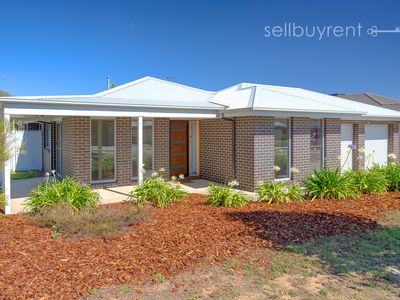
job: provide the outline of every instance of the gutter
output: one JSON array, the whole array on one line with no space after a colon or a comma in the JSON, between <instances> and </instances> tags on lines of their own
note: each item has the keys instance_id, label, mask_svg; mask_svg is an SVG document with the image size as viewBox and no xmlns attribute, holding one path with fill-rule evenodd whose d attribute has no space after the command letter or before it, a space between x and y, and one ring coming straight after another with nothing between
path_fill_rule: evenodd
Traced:
<instances>
[{"instance_id":1,"label":"gutter","mask_svg":"<svg viewBox=\"0 0 400 300\"><path fill-rule=\"evenodd\" d=\"M60 100L44 100L36 101L38 100L20 99L12 99L0 98L0 102L9 103L26 103L38 105L42 104L61 105L89 106L122 107L129 107L152 108L159 108L182 109L190 109L209 110L221 111L224 107L195 106L191 106L157 105L135 104L104 103L77 102L66 101Z\"/></svg>"}]
</instances>

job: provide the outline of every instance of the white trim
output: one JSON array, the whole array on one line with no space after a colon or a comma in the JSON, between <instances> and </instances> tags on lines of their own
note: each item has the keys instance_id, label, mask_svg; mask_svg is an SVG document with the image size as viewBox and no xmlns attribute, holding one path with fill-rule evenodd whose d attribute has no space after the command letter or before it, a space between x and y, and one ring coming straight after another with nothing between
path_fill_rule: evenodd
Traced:
<instances>
[{"instance_id":1,"label":"white trim","mask_svg":"<svg viewBox=\"0 0 400 300\"><path fill-rule=\"evenodd\" d=\"M116 177L117 173L117 152L116 133L117 135L116 127L117 125L116 118L104 118L91 117L90 120L90 171L90 184L92 184L113 183L117 181ZM111 119L114 121L114 179L104 180L93 180L92 177L92 120L109 120Z\"/></svg>"},{"instance_id":2,"label":"white trim","mask_svg":"<svg viewBox=\"0 0 400 300\"><path fill-rule=\"evenodd\" d=\"M11 160L9 159L4 162L4 171L2 181L3 192L5 195L6 204L5 207L5 213L6 215L11 214L11 167L10 169L11 164ZM4 113L3 117L5 128L10 125L10 115Z\"/></svg>"},{"instance_id":3,"label":"white trim","mask_svg":"<svg viewBox=\"0 0 400 300\"><path fill-rule=\"evenodd\" d=\"M142 116L137 119L138 125L137 129L138 131L138 180L140 184L143 180L143 175L142 171L143 165L143 118Z\"/></svg>"},{"instance_id":4,"label":"white trim","mask_svg":"<svg viewBox=\"0 0 400 300\"><path fill-rule=\"evenodd\" d=\"M47 106L40 107L23 108L25 107L6 107L4 112L11 115L32 116L30 115L39 116L81 116L96 117L100 118L105 117L140 117L140 116L148 118L177 118L192 119L213 118L217 118L217 110L211 111L201 111L194 113L190 111L182 109L178 109L170 110L166 109L162 110L140 109L135 110L112 108L107 110L95 109L68 109L52 108Z\"/></svg>"},{"instance_id":5,"label":"white trim","mask_svg":"<svg viewBox=\"0 0 400 300\"><path fill-rule=\"evenodd\" d=\"M155 170L154 164L155 166L154 159L154 154L155 150L154 141L155 143L154 134L154 118L143 118L143 122L151 120L152 122L152 172L156 171ZM131 121L131 131L133 126L132 125L134 121L138 122L138 118L132 118ZM132 180L137 180L139 179L138 176L132 176ZM132 147L132 143L131 141L131 145ZM132 157L133 159L133 154ZM139 162L138 163L139 165Z\"/></svg>"},{"instance_id":6,"label":"white trim","mask_svg":"<svg viewBox=\"0 0 400 300\"><path fill-rule=\"evenodd\" d=\"M288 177L280 178L275 178L275 171L274 174L274 181L287 181L291 180L291 154L292 150L291 127L291 119L289 116L288 118L280 117L282 119L287 119L288 121ZM274 167L275 165L275 143L274 145ZM274 119L274 132L275 130L275 117ZM275 138L275 133L274 135L274 140Z\"/></svg>"}]
</instances>

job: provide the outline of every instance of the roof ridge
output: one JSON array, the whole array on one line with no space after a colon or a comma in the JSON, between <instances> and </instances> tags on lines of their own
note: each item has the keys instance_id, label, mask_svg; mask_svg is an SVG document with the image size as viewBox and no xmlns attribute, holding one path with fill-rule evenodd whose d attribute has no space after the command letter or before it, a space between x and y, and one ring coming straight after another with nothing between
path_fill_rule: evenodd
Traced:
<instances>
[{"instance_id":1,"label":"roof ridge","mask_svg":"<svg viewBox=\"0 0 400 300\"><path fill-rule=\"evenodd\" d=\"M373 97L369 94L371 93L362 93L376 103L380 105L382 105L382 103L378 101Z\"/></svg>"},{"instance_id":2,"label":"roof ridge","mask_svg":"<svg viewBox=\"0 0 400 300\"><path fill-rule=\"evenodd\" d=\"M321 104L330 106L336 108L348 111L356 111L352 109L351 110L345 107L344 107L330 103L331 102L325 102L314 99L307 98L302 96L295 95L278 91L271 89L265 88L265 87L263 88L271 92L276 93L283 95L290 96L292 97L301 99ZM299 89L310 92L317 93L317 92L312 91L299 88ZM330 96L326 94L325 94L323 95ZM333 97L333 98L335 97L331 96L329 97Z\"/></svg>"}]
</instances>

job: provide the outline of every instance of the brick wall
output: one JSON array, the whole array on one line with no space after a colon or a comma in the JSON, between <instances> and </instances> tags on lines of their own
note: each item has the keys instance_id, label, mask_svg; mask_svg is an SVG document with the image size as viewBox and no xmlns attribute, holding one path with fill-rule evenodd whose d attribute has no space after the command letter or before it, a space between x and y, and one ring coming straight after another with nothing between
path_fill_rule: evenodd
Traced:
<instances>
[{"instance_id":1,"label":"brick wall","mask_svg":"<svg viewBox=\"0 0 400 300\"><path fill-rule=\"evenodd\" d=\"M388 131L388 136L389 134L388 141L388 153L392 153L396 154L397 158L396 160L397 162L399 161L400 151L400 137L399 122L396 122L389 124Z\"/></svg>"},{"instance_id":2,"label":"brick wall","mask_svg":"<svg viewBox=\"0 0 400 300\"><path fill-rule=\"evenodd\" d=\"M63 176L71 176L84 183L89 183L91 178L90 173L90 117L68 117L62 119L62 156Z\"/></svg>"},{"instance_id":3,"label":"brick wall","mask_svg":"<svg viewBox=\"0 0 400 300\"><path fill-rule=\"evenodd\" d=\"M270 180L274 179L274 174L273 170L274 162L274 119L271 117L241 117L235 118L236 130L236 177L240 183L240 187L245 190L254 191L259 180L260 181Z\"/></svg>"},{"instance_id":4,"label":"brick wall","mask_svg":"<svg viewBox=\"0 0 400 300\"><path fill-rule=\"evenodd\" d=\"M116 173L117 185L130 185L132 182L132 123L132 119L128 117L124 118L116 118Z\"/></svg>"},{"instance_id":5,"label":"brick wall","mask_svg":"<svg viewBox=\"0 0 400 300\"><path fill-rule=\"evenodd\" d=\"M339 158L341 154L341 119L324 119L324 129L325 133L324 138L324 163L325 167L333 169L340 168L341 161Z\"/></svg>"},{"instance_id":6,"label":"brick wall","mask_svg":"<svg viewBox=\"0 0 400 300\"><path fill-rule=\"evenodd\" d=\"M254 135L254 185L253 190L255 189L259 181L264 181L273 180L275 176L273 169L274 165L274 118L270 117L252 117L251 122L253 123Z\"/></svg>"},{"instance_id":7,"label":"brick wall","mask_svg":"<svg viewBox=\"0 0 400 300\"><path fill-rule=\"evenodd\" d=\"M170 177L170 124L169 119L165 118L155 118L154 121L154 168L157 172L161 168L165 169L164 177L167 179Z\"/></svg>"},{"instance_id":8,"label":"brick wall","mask_svg":"<svg viewBox=\"0 0 400 300\"><path fill-rule=\"evenodd\" d=\"M353 151L352 157L353 159L353 169L364 169L365 165L365 162L364 155L359 152L360 148L365 148L365 124L360 122L353 124L353 142L356 146L357 151Z\"/></svg>"},{"instance_id":9,"label":"brick wall","mask_svg":"<svg viewBox=\"0 0 400 300\"><path fill-rule=\"evenodd\" d=\"M311 171L310 164L311 160L310 155L310 118L291 118L291 147L292 145L291 154L291 165L299 170L298 174L292 174L292 179L295 181L300 181L304 179L309 175Z\"/></svg>"},{"instance_id":10,"label":"brick wall","mask_svg":"<svg viewBox=\"0 0 400 300\"><path fill-rule=\"evenodd\" d=\"M232 163L233 155L233 122L229 120L218 119L200 120L200 174L201 178L221 183L225 183L233 179L233 161Z\"/></svg>"}]
</instances>

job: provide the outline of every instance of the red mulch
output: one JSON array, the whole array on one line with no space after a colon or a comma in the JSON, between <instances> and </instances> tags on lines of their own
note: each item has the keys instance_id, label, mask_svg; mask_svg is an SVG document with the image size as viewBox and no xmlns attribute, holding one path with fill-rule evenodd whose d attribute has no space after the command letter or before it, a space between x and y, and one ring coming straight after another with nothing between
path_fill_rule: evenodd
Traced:
<instances>
[{"instance_id":1,"label":"red mulch","mask_svg":"<svg viewBox=\"0 0 400 300\"><path fill-rule=\"evenodd\" d=\"M289 243L301 243L315 237L358 231L377 226L376 220L385 212L393 210L400 210L400 194L392 193L382 196L367 196L356 200L338 201L319 201L279 205L251 204L242 208L218 208L206 206L204 197L197 195L191 195L186 203L172 205L163 209L153 209L153 219L134 224L127 234L106 240L93 239L75 240L50 239L50 229L37 227L22 214L0 219L0 299L30 299L34 298L51 299L75 299L95 288L101 287L114 283L139 283L153 274L160 272L168 277L187 269L203 263L212 263L224 260L239 252L260 247L279 247Z\"/></svg>"}]
</instances>

